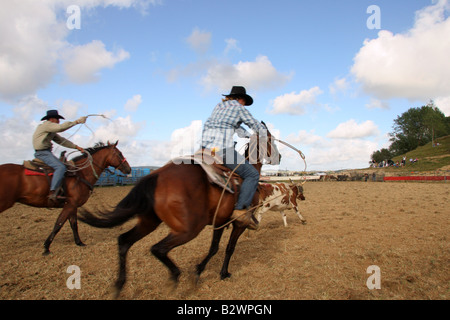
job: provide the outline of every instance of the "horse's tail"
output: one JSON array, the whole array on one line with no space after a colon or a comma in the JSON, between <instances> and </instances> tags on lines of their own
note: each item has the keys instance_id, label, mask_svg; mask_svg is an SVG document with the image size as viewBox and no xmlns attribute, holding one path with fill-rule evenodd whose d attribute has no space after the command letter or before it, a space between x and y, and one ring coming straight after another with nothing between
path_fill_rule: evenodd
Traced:
<instances>
[{"instance_id":1,"label":"horse's tail","mask_svg":"<svg viewBox=\"0 0 450 320\"><path fill-rule=\"evenodd\" d=\"M154 174L143 178L135 185L125 198L120 201L113 211L105 212L100 212L94 213L84 208L80 208L78 218L81 221L95 227L102 228L111 228L121 225L129 220L137 214L143 214L153 212L154 198L154 194L157 182L158 175Z\"/></svg>"}]
</instances>

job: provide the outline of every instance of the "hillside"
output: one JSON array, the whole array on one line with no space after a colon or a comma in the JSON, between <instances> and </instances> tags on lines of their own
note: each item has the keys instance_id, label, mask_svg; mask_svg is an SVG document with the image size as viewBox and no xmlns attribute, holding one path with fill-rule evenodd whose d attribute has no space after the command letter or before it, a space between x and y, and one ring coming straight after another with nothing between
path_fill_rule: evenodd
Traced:
<instances>
[{"instance_id":1,"label":"hillside","mask_svg":"<svg viewBox=\"0 0 450 320\"><path fill-rule=\"evenodd\" d=\"M416 172L437 171L450 171L450 136L444 136L446 137L437 138L435 142L436 146L432 146L431 142L412 151L393 158L394 163L401 162L404 156L406 156L406 165L403 167L373 168L361 169L365 171L373 171L389 173L393 173L405 171L411 172L412 171ZM414 163L410 163L410 159L418 159L418 161Z\"/></svg>"}]
</instances>

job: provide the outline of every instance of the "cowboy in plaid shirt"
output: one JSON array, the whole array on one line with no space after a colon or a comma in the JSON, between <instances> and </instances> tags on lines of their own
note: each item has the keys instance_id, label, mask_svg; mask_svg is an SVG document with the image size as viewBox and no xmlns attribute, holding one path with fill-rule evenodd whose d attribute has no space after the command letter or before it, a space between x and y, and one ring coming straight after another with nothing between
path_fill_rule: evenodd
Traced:
<instances>
[{"instance_id":1,"label":"cowboy in plaid shirt","mask_svg":"<svg viewBox=\"0 0 450 320\"><path fill-rule=\"evenodd\" d=\"M265 127L251 115L245 106L250 106L253 102L253 98L246 94L245 87L234 86L229 94L225 95L225 99L215 107L211 115L207 120L204 125L202 136L202 147L209 149L217 154L218 156L223 158L224 165L237 173L243 180L240 193L232 217L248 228L255 230L258 226L257 220L253 216L251 212L246 212L251 203L254 195L256 191L259 179L259 173L243 156L236 151L233 136L236 132L240 138L250 137L250 134L241 126L242 122L258 133L259 137L266 137L267 135Z\"/></svg>"}]
</instances>

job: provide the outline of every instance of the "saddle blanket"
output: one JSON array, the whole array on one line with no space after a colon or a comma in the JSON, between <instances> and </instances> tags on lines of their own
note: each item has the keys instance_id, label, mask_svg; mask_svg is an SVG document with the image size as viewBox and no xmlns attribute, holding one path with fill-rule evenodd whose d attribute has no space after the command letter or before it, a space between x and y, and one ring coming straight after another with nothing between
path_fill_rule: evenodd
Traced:
<instances>
[{"instance_id":1,"label":"saddle blanket","mask_svg":"<svg viewBox=\"0 0 450 320\"><path fill-rule=\"evenodd\" d=\"M207 175L210 182L216 184L225 189L234 195L235 191L233 185L236 187L239 186L239 181L238 176L229 178L231 171L225 167L221 166L222 160L206 152L198 151L194 155L190 155L178 157L171 161L176 164L187 163L192 163L200 165L203 169Z\"/></svg>"},{"instance_id":2,"label":"saddle blanket","mask_svg":"<svg viewBox=\"0 0 450 320\"><path fill-rule=\"evenodd\" d=\"M35 171L25 168L25 172L24 170L25 175L30 176L46 176L46 174L42 172ZM54 174L52 173L47 174L50 176L51 176Z\"/></svg>"}]
</instances>

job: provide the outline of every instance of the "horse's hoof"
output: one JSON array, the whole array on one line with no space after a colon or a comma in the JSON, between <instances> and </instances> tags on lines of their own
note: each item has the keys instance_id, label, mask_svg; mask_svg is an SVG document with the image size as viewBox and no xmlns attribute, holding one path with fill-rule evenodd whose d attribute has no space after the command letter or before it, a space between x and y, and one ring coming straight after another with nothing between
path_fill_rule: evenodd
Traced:
<instances>
[{"instance_id":1,"label":"horse's hoof","mask_svg":"<svg viewBox=\"0 0 450 320\"><path fill-rule=\"evenodd\" d=\"M224 280L231 277L231 273L227 272L222 274L221 275L221 280Z\"/></svg>"},{"instance_id":2,"label":"horse's hoof","mask_svg":"<svg viewBox=\"0 0 450 320\"><path fill-rule=\"evenodd\" d=\"M115 300L119 299L121 291L122 290L116 287L114 287L113 290L113 299Z\"/></svg>"},{"instance_id":3,"label":"horse's hoof","mask_svg":"<svg viewBox=\"0 0 450 320\"><path fill-rule=\"evenodd\" d=\"M189 279L191 283L191 284L193 287L197 287L199 283L200 278L200 274L198 274L198 273L194 271L195 272L190 272L189 275Z\"/></svg>"},{"instance_id":4,"label":"horse's hoof","mask_svg":"<svg viewBox=\"0 0 450 320\"><path fill-rule=\"evenodd\" d=\"M47 256L51 254L49 253L51 253L49 249L45 249L45 250L42 254L43 256Z\"/></svg>"},{"instance_id":5,"label":"horse's hoof","mask_svg":"<svg viewBox=\"0 0 450 320\"><path fill-rule=\"evenodd\" d=\"M87 245L85 243L81 242L77 243L76 244L76 245L82 247L86 247Z\"/></svg>"}]
</instances>

